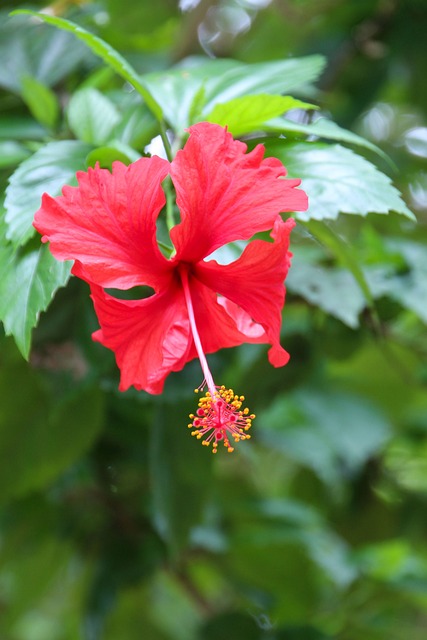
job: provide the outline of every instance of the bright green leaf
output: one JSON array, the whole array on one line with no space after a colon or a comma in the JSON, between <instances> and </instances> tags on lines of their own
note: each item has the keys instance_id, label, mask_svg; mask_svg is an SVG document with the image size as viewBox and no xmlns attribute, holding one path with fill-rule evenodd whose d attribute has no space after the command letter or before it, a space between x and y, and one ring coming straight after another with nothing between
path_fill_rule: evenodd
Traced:
<instances>
[{"instance_id":1,"label":"bright green leaf","mask_svg":"<svg viewBox=\"0 0 427 640\"><path fill-rule=\"evenodd\" d=\"M295 108L308 109L318 108L289 96L283 96L264 94L249 96L244 96L233 99L225 103L217 103L211 112L205 117L208 122L216 123L222 126L227 126L228 130L236 137L242 134L258 130L264 122L285 112Z\"/></svg>"},{"instance_id":2,"label":"bright green leaf","mask_svg":"<svg viewBox=\"0 0 427 640\"><path fill-rule=\"evenodd\" d=\"M303 221L311 220L336 219L340 212L365 216L371 212L386 214L393 211L414 220L415 216L407 207L397 190L392 186L390 178L381 172L372 164L365 159L340 145L330 145L322 143L285 143L277 139L268 144L268 152L282 160L288 170L289 178L302 178L302 187L309 197L309 209L305 212L299 212L296 217Z\"/></svg>"},{"instance_id":3,"label":"bright green leaf","mask_svg":"<svg viewBox=\"0 0 427 640\"><path fill-rule=\"evenodd\" d=\"M101 57L106 64L116 71L119 75L130 83L141 95L152 112L158 119L162 119L162 111L160 107L153 98L142 79L125 58L124 58L106 42L78 25L68 20L28 10L16 10L10 15L20 15L18 14L32 15L47 23L74 34L77 38L81 40L97 55Z\"/></svg>"},{"instance_id":4,"label":"bright green leaf","mask_svg":"<svg viewBox=\"0 0 427 640\"><path fill-rule=\"evenodd\" d=\"M25 243L35 232L32 226L34 215L40 206L42 193L46 192L53 196L58 195L65 184L74 184L76 171L86 169L85 158L93 147L77 141L59 141L48 143L20 165L11 177L6 192L5 207L6 211L7 237L16 247Z\"/></svg>"},{"instance_id":5,"label":"bright green leaf","mask_svg":"<svg viewBox=\"0 0 427 640\"><path fill-rule=\"evenodd\" d=\"M68 107L67 113L69 125L72 131L77 138L84 142L96 145L103 145L108 141L114 128L120 120L120 116L117 110L111 101L96 89L92 88L88 88L77 91L71 98Z\"/></svg>"},{"instance_id":6,"label":"bright green leaf","mask_svg":"<svg viewBox=\"0 0 427 640\"><path fill-rule=\"evenodd\" d=\"M0 320L3 322L6 334L13 336L20 351L24 357L28 358L31 342L31 331L38 321L40 312L45 310L51 301L56 290L65 285L69 277L71 262L60 262L53 258L47 246L41 246L37 250L25 251L21 249L16 250L8 243L0 246Z\"/></svg>"},{"instance_id":7,"label":"bright green leaf","mask_svg":"<svg viewBox=\"0 0 427 640\"><path fill-rule=\"evenodd\" d=\"M26 75L21 78L22 93L22 97L33 115L40 124L50 128L54 127L57 121L59 114L59 104L55 94L51 89L30 75Z\"/></svg>"}]
</instances>

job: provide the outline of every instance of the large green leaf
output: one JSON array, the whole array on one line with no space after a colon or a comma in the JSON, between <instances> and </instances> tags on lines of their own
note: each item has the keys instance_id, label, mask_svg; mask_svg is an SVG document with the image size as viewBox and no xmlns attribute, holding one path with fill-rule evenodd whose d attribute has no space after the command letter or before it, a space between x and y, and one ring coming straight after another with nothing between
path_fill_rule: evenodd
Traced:
<instances>
[{"instance_id":1,"label":"large green leaf","mask_svg":"<svg viewBox=\"0 0 427 640\"><path fill-rule=\"evenodd\" d=\"M158 119L162 119L162 110L151 94L141 77L133 68L127 60L102 39L69 20L27 10L19 10L13 12L11 15L23 14L36 16L41 20L58 28L72 33L79 39L85 43L95 54L101 57L106 64L116 71L119 75L130 83L141 95L144 99L147 105Z\"/></svg>"},{"instance_id":2,"label":"large green leaf","mask_svg":"<svg viewBox=\"0 0 427 640\"><path fill-rule=\"evenodd\" d=\"M291 97L265 94L258 94L258 95L238 97L224 103L219 103L215 105L213 109L206 117L207 122L216 123L223 126L227 126L228 130L236 137L245 133L249 133L260 128L265 121L282 114L294 108L311 109L316 107Z\"/></svg>"},{"instance_id":3,"label":"large green leaf","mask_svg":"<svg viewBox=\"0 0 427 640\"><path fill-rule=\"evenodd\" d=\"M66 263L55 260L46 246L26 252L22 249L15 250L11 244L3 243L0 247L0 319L3 323L6 333L13 336L19 349L24 357L28 358L31 342L31 331L38 321L40 312L45 310L49 304L56 290L60 287L65 285L69 277L70 263Z\"/></svg>"},{"instance_id":4,"label":"large green leaf","mask_svg":"<svg viewBox=\"0 0 427 640\"><path fill-rule=\"evenodd\" d=\"M302 179L302 186L309 198L309 210L297 214L298 219L305 221L310 220L336 219L340 212L365 216L371 212L385 214L394 211L414 220L415 216L407 207L396 188L392 186L390 178L381 172L372 164L352 151L339 145L330 145L322 143L285 143L279 139L268 143L268 153L281 159L288 169L289 177Z\"/></svg>"},{"instance_id":5,"label":"large green leaf","mask_svg":"<svg viewBox=\"0 0 427 640\"><path fill-rule=\"evenodd\" d=\"M171 70L166 73L148 74L144 79L152 94L161 106L166 119L179 134L196 120L201 120L211 113L215 105L246 96L266 93L273 94L281 94L302 89L308 83L316 79L324 67L324 59L320 56L309 56L304 58L255 64L246 64L232 60L208 60Z\"/></svg>"},{"instance_id":6,"label":"large green leaf","mask_svg":"<svg viewBox=\"0 0 427 640\"><path fill-rule=\"evenodd\" d=\"M58 141L48 143L20 165L11 177L6 192L5 206L6 210L7 237L16 247L24 244L35 232L32 223L35 213L40 206L42 193L46 192L53 196L60 194L62 187L67 184L74 184L76 171L86 169L85 158L93 147L78 141Z\"/></svg>"},{"instance_id":7,"label":"large green leaf","mask_svg":"<svg viewBox=\"0 0 427 640\"><path fill-rule=\"evenodd\" d=\"M108 141L114 128L120 120L120 115L112 102L100 92L93 88L87 88L77 91L70 100L67 111L69 126L77 138L84 142L96 145L103 145Z\"/></svg>"}]
</instances>

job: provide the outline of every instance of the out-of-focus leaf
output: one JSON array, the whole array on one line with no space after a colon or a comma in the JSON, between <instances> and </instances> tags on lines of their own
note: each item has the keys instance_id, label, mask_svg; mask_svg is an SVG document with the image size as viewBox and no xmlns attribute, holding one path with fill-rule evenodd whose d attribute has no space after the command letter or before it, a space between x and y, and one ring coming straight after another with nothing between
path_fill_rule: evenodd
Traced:
<instances>
[{"instance_id":1,"label":"out-of-focus leaf","mask_svg":"<svg viewBox=\"0 0 427 640\"><path fill-rule=\"evenodd\" d=\"M289 291L301 296L310 303L320 308L327 313L337 318L350 327L355 328L359 326L359 315L366 305L366 300L353 276L346 269L330 268L312 264L298 259L298 251L293 257L293 265L288 275L286 283Z\"/></svg>"},{"instance_id":2,"label":"out-of-focus leaf","mask_svg":"<svg viewBox=\"0 0 427 640\"><path fill-rule=\"evenodd\" d=\"M16 250L8 243L3 243L0 247L0 319L3 323L7 335L13 335L17 345L24 358L28 357L31 344L31 330L38 322L40 313L46 309L51 301L56 290L60 287L65 285L69 277L71 262L60 262L54 259L47 246L41 246L37 250L25 251L21 249Z\"/></svg>"},{"instance_id":3,"label":"out-of-focus leaf","mask_svg":"<svg viewBox=\"0 0 427 640\"><path fill-rule=\"evenodd\" d=\"M393 243L394 249L402 254L410 271L397 275L394 270L388 266L376 266L366 269L366 276L375 297L387 296L397 301L404 307L413 311L423 322L427 324L427 248L420 243L401 240Z\"/></svg>"},{"instance_id":4,"label":"out-of-focus leaf","mask_svg":"<svg viewBox=\"0 0 427 640\"><path fill-rule=\"evenodd\" d=\"M280 132L286 134L300 134L333 140L364 147L373 151L389 162L391 162L383 151L378 147L368 140L357 134L341 127L334 122L323 117L309 124L292 121L286 118L278 118L265 124L265 130Z\"/></svg>"},{"instance_id":5,"label":"out-of-focus leaf","mask_svg":"<svg viewBox=\"0 0 427 640\"><path fill-rule=\"evenodd\" d=\"M17 165L28 157L30 153L26 147L19 143L15 141L9 140L11 141L0 141L0 168L8 167Z\"/></svg>"},{"instance_id":6,"label":"out-of-focus leaf","mask_svg":"<svg viewBox=\"0 0 427 640\"><path fill-rule=\"evenodd\" d=\"M23 14L36 16L41 20L58 28L73 33L76 37L84 42L94 53L102 58L104 62L116 71L119 75L132 84L141 95L152 112L158 119L162 119L162 111L160 107L154 99L142 79L133 68L128 61L103 40L76 24L68 20L28 10L16 10L11 15Z\"/></svg>"},{"instance_id":7,"label":"out-of-focus leaf","mask_svg":"<svg viewBox=\"0 0 427 640\"><path fill-rule=\"evenodd\" d=\"M8 116L2 115L0 122L0 140L40 140L45 138L47 131L34 120L28 117L16 116Z\"/></svg>"},{"instance_id":8,"label":"out-of-focus leaf","mask_svg":"<svg viewBox=\"0 0 427 640\"><path fill-rule=\"evenodd\" d=\"M67 34L21 17L8 18L8 11L1 11L0 16L0 58L3 62L0 66L0 85L16 93L21 95L21 76L29 75L47 86L53 86L65 77L85 59L87 59L87 52L84 47L77 43Z\"/></svg>"},{"instance_id":9,"label":"out-of-focus leaf","mask_svg":"<svg viewBox=\"0 0 427 640\"><path fill-rule=\"evenodd\" d=\"M7 237L16 247L24 244L35 232L32 223L35 213L40 206L42 193L46 192L53 196L58 195L65 184L75 184L75 172L86 168L85 158L93 147L78 141L59 141L48 143L20 165L11 177L6 192L5 206L6 210Z\"/></svg>"},{"instance_id":10,"label":"out-of-focus leaf","mask_svg":"<svg viewBox=\"0 0 427 640\"><path fill-rule=\"evenodd\" d=\"M224 103L217 103L212 110L206 117L206 121L225 126L235 137L257 130L266 120L282 114L291 109L297 108L304 109L312 109L317 107L288 96L284 96L264 94L258 94L258 95L238 97Z\"/></svg>"},{"instance_id":11,"label":"out-of-focus leaf","mask_svg":"<svg viewBox=\"0 0 427 640\"><path fill-rule=\"evenodd\" d=\"M133 104L124 110L120 121L114 129L114 138L119 140L124 144L129 145L135 149L143 149L159 131L157 122L151 113L144 104Z\"/></svg>"},{"instance_id":12,"label":"out-of-focus leaf","mask_svg":"<svg viewBox=\"0 0 427 640\"><path fill-rule=\"evenodd\" d=\"M297 214L298 219L305 221L310 220L336 219L340 212L365 216L370 212L385 214L394 211L414 220L415 216L404 203L398 191L393 187L389 178L368 161L340 145L329 145L322 143L285 143L277 139L267 145L268 153L281 159L288 170L289 177L302 178L302 185L309 198L309 210Z\"/></svg>"},{"instance_id":13,"label":"out-of-focus leaf","mask_svg":"<svg viewBox=\"0 0 427 640\"><path fill-rule=\"evenodd\" d=\"M24 75L21 80L22 90L22 97L36 120L46 127L53 128L57 121L59 114L59 104L55 94L50 88L39 81L35 78L29 75Z\"/></svg>"},{"instance_id":14,"label":"out-of-focus leaf","mask_svg":"<svg viewBox=\"0 0 427 640\"><path fill-rule=\"evenodd\" d=\"M122 149L111 146L105 146L96 148L88 155L86 159L88 166L94 166L97 162L101 168L106 168L111 169L113 161L119 161L127 165L139 158L140 156L130 148L128 150L124 144Z\"/></svg>"},{"instance_id":15,"label":"out-of-focus leaf","mask_svg":"<svg viewBox=\"0 0 427 640\"><path fill-rule=\"evenodd\" d=\"M325 57L318 55L313 55L300 58L258 63L249 65L238 63L232 68L220 75L212 76L206 84L206 102L205 111L209 112L215 104L227 102L232 99L242 96L264 93L277 94L293 93L303 90L305 86L318 78L325 65Z\"/></svg>"},{"instance_id":16,"label":"out-of-focus leaf","mask_svg":"<svg viewBox=\"0 0 427 640\"><path fill-rule=\"evenodd\" d=\"M213 60L184 65L166 73L149 74L144 78L151 92L162 108L166 119L179 135L192 123L190 113L199 120L211 113L215 105L246 96L266 93L271 94L281 94L288 93L301 89L308 83L316 79L323 69L325 62L323 56L308 56L303 58L254 64L246 64L232 60ZM195 100L199 105L195 109ZM176 109L178 103L180 108Z\"/></svg>"},{"instance_id":17,"label":"out-of-focus leaf","mask_svg":"<svg viewBox=\"0 0 427 640\"><path fill-rule=\"evenodd\" d=\"M270 408L258 417L258 424L262 423L261 437L267 442L273 444L291 458L309 467L322 479L335 488L339 488L339 482L357 471L371 456L376 454L385 445L390 433L390 426L386 418L374 405L358 396L340 392L321 392L307 388L298 390L293 394L275 401Z\"/></svg>"},{"instance_id":18,"label":"out-of-focus leaf","mask_svg":"<svg viewBox=\"0 0 427 640\"><path fill-rule=\"evenodd\" d=\"M114 128L120 120L120 115L111 101L95 88L87 88L78 91L71 97L68 107L67 113L69 125L75 136L80 140L87 143L97 145L103 145L108 141Z\"/></svg>"},{"instance_id":19,"label":"out-of-focus leaf","mask_svg":"<svg viewBox=\"0 0 427 640\"><path fill-rule=\"evenodd\" d=\"M176 553L189 538L190 529L200 522L203 505L207 497L212 479L212 453L205 447L201 447L200 442L191 437L188 427L188 405L181 403L176 406L160 405L152 422L150 461L150 468L152 488L152 506L154 522L158 531L169 547L172 554ZM172 440L174 447L168 446ZM191 494L191 501L187 498ZM192 462L188 465L190 457ZM193 450L199 448L198 452Z\"/></svg>"},{"instance_id":20,"label":"out-of-focus leaf","mask_svg":"<svg viewBox=\"0 0 427 640\"><path fill-rule=\"evenodd\" d=\"M13 498L19 497L44 487L82 455L86 452L102 426L103 397L101 392L93 387L79 390L50 406L50 399L37 375L22 361L17 363L4 363L0 368L0 393L1 399L0 422L0 500L4 502Z\"/></svg>"}]
</instances>

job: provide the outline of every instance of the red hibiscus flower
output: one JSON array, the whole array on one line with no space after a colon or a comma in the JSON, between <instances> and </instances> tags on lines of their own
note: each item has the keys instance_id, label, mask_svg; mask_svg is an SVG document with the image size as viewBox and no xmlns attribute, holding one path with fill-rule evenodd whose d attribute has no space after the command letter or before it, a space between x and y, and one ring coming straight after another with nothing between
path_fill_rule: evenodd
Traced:
<instances>
[{"instance_id":1,"label":"red hibiscus flower","mask_svg":"<svg viewBox=\"0 0 427 640\"><path fill-rule=\"evenodd\" d=\"M246 438L251 419L247 409L241 410L243 398L232 391L215 385L204 354L246 343L270 343L268 358L275 367L285 365L290 356L280 345L281 312L285 297L284 281L290 264L289 235L294 223L292 219L283 222L279 212L307 209L307 198L303 191L296 189L301 181L285 179L286 171L278 159L264 157L264 148L261 144L248 154L246 146L217 124L200 123L191 127L189 139L171 163L158 157L143 158L128 166L115 161L112 171L97 168L77 173L78 187L63 187L63 195L55 198L45 194L35 218L34 225L57 259L75 261L71 272L89 283L96 313L101 327L92 338L114 351L121 372L120 391L133 386L153 394L161 393L168 373L182 369L189 360L199 356L208 390L190 424L196 436L215 448L221 439L230 451L229 435L237 440ZM181 219L170 231L173 248L168 259L162 253L156 240L158 216L167 203L162 183L170 174ZM239 240L248 240L256 233L270 230L272 241L254 240L247 245L239 259L226 266L206 257L224 245ZM144 284L154 290L153 296L139 300L121 300L107 293L106 288L128 289Z\"/></svg>"}]
</instances>

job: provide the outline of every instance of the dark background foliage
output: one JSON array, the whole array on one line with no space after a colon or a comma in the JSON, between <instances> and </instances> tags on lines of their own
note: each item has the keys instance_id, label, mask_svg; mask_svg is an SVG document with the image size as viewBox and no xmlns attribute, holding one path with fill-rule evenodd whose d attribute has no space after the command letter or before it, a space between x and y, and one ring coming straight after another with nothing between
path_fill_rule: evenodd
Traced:
<instances>
[{"instance_id":1,"label":"dark background foliage","mask_svg":"<svg viewBox=\"0 0 427 640\"><path fill-rule=\"evenodd\" d=\"M85 284L74 279L61 289L35 329L29 363L22 358L12 337L0 337L0 637L4 640L223 640L423 640L427 633L427 333L427 81L427 11L424 0L205 0L180 7L172 0L73 2L57 0L50 9L98 34L127 58L140 73L161 72L189 56L227 57L251 64L316 54L326 55L326 70L302 98L320 105L322 113L381 148L392 161L374 155L369 147L359 151L390 176L419 220L417 224L399 214L354 216L343 214L323 227L300 223L293 237L294 262L284 317L283 342L293 357L286 368L277 370L268 365L265 347L245 346L209 357L216 379L245 394L256 418L252 440L232 455L212 455L188 434L186 416L195 406L193 390L201 380L197 362L168 378L164 395L157 397L131 391L120 395L113 355L90 341L97 324ZM31 326L25 319L39 313L30 297L25 308L16 303L40 239L11 246L25 231L13 209L33 215L42 192L68 182L89 152L107 164L113 156L132 160L132 149L143 150L156 132L155 123L121 79L71 35L21 16L7 17L17 2L2 2L0 17L0 182L4 191L11 176L2 228L8 225L8 242L0 247L0 308L7 335L12 325L19 350L28 352ZM94 88L103 116L90 131L75 93L82 88ZM48 163L15 173L16 167L47 143L72 146L48 147ZM69 274L45 253L36 255L45 274L55 271L56 285L65 284ZM343 157L319 179L335 190ZM368 190L362 170L351 197L362 206ZM51 293L35 283L39 309L47 306ZM355 278L361 269L372 297L365 299ZM337 252L328 233L332 229L345 242ZM182 103L177 99L171 118L182 118ZM106 145L113 127L121 144ZM309 158L300 159L303 180Z\"/></svg>"}]
</instances>

